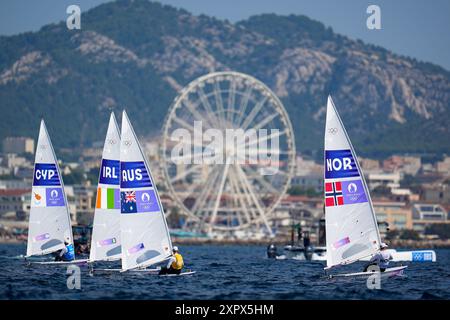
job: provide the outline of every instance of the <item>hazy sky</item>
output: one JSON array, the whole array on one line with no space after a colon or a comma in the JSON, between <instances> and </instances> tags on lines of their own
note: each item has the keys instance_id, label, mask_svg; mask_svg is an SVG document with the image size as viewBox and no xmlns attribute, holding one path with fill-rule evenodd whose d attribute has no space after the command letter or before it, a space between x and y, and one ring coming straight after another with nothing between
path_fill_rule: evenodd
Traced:
<instances>
[{"instance_id":1,"label":"hazy sky","mask_svg":"<svg viewBox=\"0 0 450 320\"><path fill-rule=\"evenodd\" d=\"M421 60L436 63L450 71L450 0L340 0L188 0L161 0L160 2L183 8L195 14L202 13L235 22L256 14L265 13L292 14L304 14L331 27L337 32L355 39L361 39L366 42L383 46L397 53L411 56ZM0 34L9 35L27 31L35 31L45 24L65 20L67 16L65 11L69 4L78 4L83 12L108 0L41 0L37 1L23 0L1 0L0 5ZM367 15L366 10L370 4L375 4L381 7L381 18L382 30L368 30L366 26Z\"/></svg>"}]
</instances>

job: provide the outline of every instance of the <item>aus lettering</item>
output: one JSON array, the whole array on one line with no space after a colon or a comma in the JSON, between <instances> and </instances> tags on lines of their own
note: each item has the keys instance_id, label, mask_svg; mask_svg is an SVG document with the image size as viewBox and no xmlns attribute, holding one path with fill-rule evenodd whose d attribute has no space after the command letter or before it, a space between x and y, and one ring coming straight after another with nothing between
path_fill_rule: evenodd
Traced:
<instances>
[{"instance_id":1,"label":"aus lettering","mask_svg":"<svg viewBox=\"0 0 450 320\"><path fill-rule=\"evenodd\" d=\"M122 181L124 182L139 181L143 179L142 170L140 169L131 169L129 170L123 170L122 173Z\"/></svg>"}]
</instances>

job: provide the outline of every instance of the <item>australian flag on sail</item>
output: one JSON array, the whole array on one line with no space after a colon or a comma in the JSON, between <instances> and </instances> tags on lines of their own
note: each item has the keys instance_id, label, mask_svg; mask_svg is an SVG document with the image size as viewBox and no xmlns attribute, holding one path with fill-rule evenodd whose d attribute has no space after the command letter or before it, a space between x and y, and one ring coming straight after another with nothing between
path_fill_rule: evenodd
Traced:
<instances>
[{"instance_id":1,"label":"australian flag on sail","mask_svg":"<svg viewBox=\"0 0 450 320\"><path fill-rule=\"evenodd\" d=\"M356 177L360 176L357 166L350 150L326 150L325 153L325 178L328 179L344 178L349 177Z\"/></svg>"},{"instance_id":2,"label":"australian flag on sail","mask_svg":"<svg viewBox=\"0 0 450 320\"><path fill-rule=\"evenodd\" d=\"M121 192L121 213L124 214L133 213L137 213L136 191L124 191L126 192Z\"/></svg>"},{"instance_id":3,"label":"australian flag on sail","mask_svg":"<svg viewBox=\"0 0 450 320\"><path fill-rule=\"evenodd\" d=\"M148 172L143 161L138 161L134 162L121 162L120 164L121 178L122 176L120 187L123 188L134 188L151 187L152 185Z\"/></svg>"},{"instance_id":4,"label":"australian flag on sail","mask_svg":"<svg viewBox=\"0 0 450 320\"><path fill-rule=\"evenodd\" d=\"M146 189L147 190L130 191L126 191L121 193L121 213L126 213L155 212L160 211L160 208L154 190Z\"/></svg>"},{"instance_id":5,"label":"australian flag on sail","mask_svg":"<svg viewBox=\"0 0 450 320\"><path fill-rule=\"evenodd\" d=\"M54 163L36 163L35 166L34 171L33 186L60 186L60 180L58 175L58 171Z\"/></svg>"}]
</instances>

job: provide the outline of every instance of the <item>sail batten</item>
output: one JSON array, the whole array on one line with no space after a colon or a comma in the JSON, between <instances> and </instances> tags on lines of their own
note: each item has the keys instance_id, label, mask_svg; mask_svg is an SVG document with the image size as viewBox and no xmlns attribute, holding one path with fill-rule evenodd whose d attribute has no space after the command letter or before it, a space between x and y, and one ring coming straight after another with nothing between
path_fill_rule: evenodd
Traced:
<instances>
[{"instance_id":1,"label":"sail batten","mask_svg":"<svg viewBox=\"0 0 450 320\"><path fill-rule=\"evenodd\" d=\"M122 120L120 159L120 181L121 203L121 216L120 220L121 228L122 254L122 270L128 270L160 263L170 257L172 250L172 245L168 228L163 209L156 186L153 179L147 159L141 147L125 111L124 110Z\"/></svg>"},{"instance_id":2,"label":"sail batten","mask_svg":"<svg viewBox=\"0 0 450 320\"><path fill-rule=\"evenodd\" d=\"M111 261L121 259L120 222L120 134L117 122L113 113L111 113L103 150L97 190L93 229L91 244L90 261Z\"/></svg>"},{"instance_id":3,"label":"sail batten","mask_svg":"<svg viewBox=\"0 0 450 320\"><path fill-rule=\"evenodd\" d=\"M324 169L324 183L327 253L327 266L330 267L345 264L349 264L377 252L381 243L378 227L369 192L362 171L360 167L353 147L343 124L331 98L328 96L325 136Z\"/></svg>"},{"instance_id":4,"label":"sail batten","mask_svg":"<svg viewBox=\"0 0 450 320\"><path fill-rule=\"evenodd\" d=\"M38 141L36 148L35 163L33 173L33 177L27 247L27 256L40 255L48 254L64 248L64 240L73 244L73 238L70 217L70 213L59 166L57 160L52 144L44 122L42 119L40 126Z\"/></svg>"}]
</instances>

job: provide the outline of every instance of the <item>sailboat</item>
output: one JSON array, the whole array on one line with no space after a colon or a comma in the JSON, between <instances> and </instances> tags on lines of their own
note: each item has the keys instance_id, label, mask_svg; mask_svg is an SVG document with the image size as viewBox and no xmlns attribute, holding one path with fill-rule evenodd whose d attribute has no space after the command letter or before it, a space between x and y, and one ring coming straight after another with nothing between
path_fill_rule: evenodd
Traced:
<instances>
[{"instance_id":1,"label":"sailboat","mask_svg":"<svg viewBox=\"0 0 450 320\"><path fill-rule=\"evenodd\" d=\"M74 245L69 208L59 167L53 147L45 125L44 120L41 120L39 136L36 151L33 178L29 224L26 259L33 256L42 256L53 253L62 249L65 247L64 241ZM62 261L29 261L30 263L47 264L66 264L81 263L87 261L87 258L82 260Z\"/></svg>"},{"instance_id":2,"label":"sailboat","mask_svg":"<svg viewBox=\"0 0 450 320\"><path fill-rule=\"evenodd\" d=\"M352 145L334 104L329 95L327 105L324 152L325 215L326 225L327 269L343 265L347 265L371 256L379 252L381 243L380 235L375 213L367 186ZM387 268L382 275L398 275L402 273L406 266ZM360 272L348 274L334 275L332 277L347 276L367 276L372 272Z\"/></svg>"},{"instance_id":3,"label":"sailboat","mask_svg":"<svg viewBox=\"0 0 450 320\"><path fill-rule=\"evenodd\" d=\"M94 217L89 262L102 261L110 261L119 260L121 256L120 227L120 134L117 122L113 112L112 111L110 118L102 155L101 168L100 168Z\"/></svg>"},{"instance_id":4,"label":"sailboat","mask_svg":"<svg viewBox=\"0 0 450 320\"><path fill-rule=\"evenodd\" d=\"M111 271L157 273L160 269L151 269L147 267L167 261L172 255L172 243L167 223L158 192L151 173L149 164L127 115L124 110L122 118L120 152L120 187L121 205L120 209L121 269L99 269L93 271ZM179 274L182 275L192 274L196 271L189 271Z\"/></svg>"}]
</instances>

